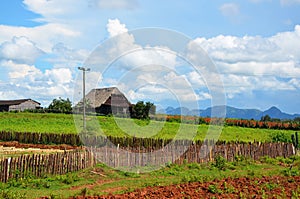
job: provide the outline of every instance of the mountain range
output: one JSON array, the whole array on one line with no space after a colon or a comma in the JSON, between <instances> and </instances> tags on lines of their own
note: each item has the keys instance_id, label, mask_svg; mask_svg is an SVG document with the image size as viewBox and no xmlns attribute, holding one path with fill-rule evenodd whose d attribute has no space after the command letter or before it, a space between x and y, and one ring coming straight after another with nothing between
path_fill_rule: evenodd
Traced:
<instances>
[{"instance_id":1,"label":"mountain range","mask_svg":"<svg viewBox=\"0 0 300 199\"><path fill-rule=\"evenodd\" d=\"M256 109L241 109L229 106L215 106L214 108L214 112L212 115L212 107L203 110L199 109L197 109L191 110L185 107L177 107L179 108L168 107L164 109L159 110L156 112L171 115L189 115L193 116L210 117L222 117L222 113L226 110L226 118L250 119L260 120L262 116L268 115L272 118L277 118L282 120L287 119L293 119L297 117L300 117L300 114L290 114L282 112L281 110L274 106L264 111L263 111Z\"/></svg>"}]
</instances>

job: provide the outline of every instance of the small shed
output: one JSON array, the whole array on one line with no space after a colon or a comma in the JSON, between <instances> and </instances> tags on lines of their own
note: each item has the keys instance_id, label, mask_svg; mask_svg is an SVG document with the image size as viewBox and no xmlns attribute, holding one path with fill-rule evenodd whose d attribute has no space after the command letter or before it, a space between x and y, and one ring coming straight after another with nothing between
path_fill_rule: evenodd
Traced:
<instances>
[{"instance_id":1,"label":"small shed","mask_svg":"<svg viewBox=\"0 0 300 199\"><path fill-rule=\"evenodd\" d=\"M86 96L86 100L88 109L93 109L98 113L104 115L112 114L123 115L127 115L131 114L132 106L132 105L122 92L117 88L115 87L110 87L106 88L102 88L92 89Z\"/></svg>"},{"instance_id":2,"label":"small shed","mask_svg":"<svg viewBox=\"0 0 300 199\"><path fill-rule=\"evenodd\" d=\"M30 110L37 109L41 108L40 103L34 100L30 99L19 99L17 100L0 100L0 112L7 111L19 111Z\"/></svg>"}]
</instances>

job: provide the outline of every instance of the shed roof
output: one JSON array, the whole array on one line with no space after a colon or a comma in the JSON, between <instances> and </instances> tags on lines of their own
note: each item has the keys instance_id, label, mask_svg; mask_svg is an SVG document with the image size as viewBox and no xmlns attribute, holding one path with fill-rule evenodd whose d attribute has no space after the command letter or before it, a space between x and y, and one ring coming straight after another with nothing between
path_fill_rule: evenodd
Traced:
<instances>
[{"instance_id":1,"label":"shed roof","mask_svg":"<svg viewBox=\"0 0 300 199\"><path fill-rule=\"evenodd\" d=\"M18 105L27 101L32 101L40 105L40 103L34 100L30 99L19 99L15 100L0 100L0 105Z\"/></svg>"},{"instance_id":2,"label":"shed roof","mask_svg":"<svg viewBox=\"0 0 300 199\"><path fill-rule=\"evenodd\" d=\"M113 95L120 95L124 96L124 98L129 105L131 105L131 104L122 92L116 87L110 87L106 88L100 88L92 89L86 96L86 100L88 100L90 104L89 105L94 108L99 107L103 104Z\"/></svg>"}]
</instances>

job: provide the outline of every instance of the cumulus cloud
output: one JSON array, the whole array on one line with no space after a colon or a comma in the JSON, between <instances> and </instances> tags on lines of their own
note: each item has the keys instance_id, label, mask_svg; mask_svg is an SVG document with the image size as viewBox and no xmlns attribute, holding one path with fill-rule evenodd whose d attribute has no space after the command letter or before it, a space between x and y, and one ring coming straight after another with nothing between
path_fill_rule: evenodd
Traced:
<instances>
[{"instance_id":1,"label":"cumulus cloud","mask_svg":"<svg viewBox=\"0 0 300 199\"><path fill-rule=\"evenodd\" d=\"M45 70L44 72L39 69L34 65L16 63L11 60L7 61L1 61L0 66L7 68L7 73L9 78L8 82L1 85L1 91L7 93L2 96L7 96L6 99L21 98L28 98L28 97L43 101L43 106L50 102L52 98L62 97L66 96L70 98L73 93L73 87L74 83L72 71L68 68L56 68ZM10 89L18 93L18 95L15 95L10 92L9 93Z\"/></svg>"},{"instance_id":2,"label":"cumulus cloud","mask_svg":"<svg viewBox=\"0 0 300 199\"><path fill-rule=\"evenodd\" d=\"M63 20L63 16L73 16L75 17L79 12L84 10L85 11L87 7L87 2L82 0L73 1L71 0L50 0L52 1L46 0L24 0L23 3L26 7L29 10L40 15L41 15L41 17L34 20L45 22L58 22L62 20Z\"/></svg>"},{"instance_id":3,"label":"cumulus cloud","mask_svg":"<svg viewBox=\"0 0 300 199\"><path fill-rule=\"evenodd\" d=\"M36 46L37 45L28 39L29 38L23 37L13 37L11 41L9 41L5 42L0 45L0 58L6 60L13 60L14 62L30 64L33 64L37 58L43 54L44 54L44 52Z\"/></svg>"},{"instance_id":4,"label":"cumulus cloud","mask_svg":"<svg viewBox=\"0 0 300 199\"><path fill-rule=\"evenodd\" d=\"M12 35L14 37L25 37L33 43L34 43L36 47L47 53L51 52L51 50L53 46L53 42L57 41L62 40L65 42L69 42L80 35L80 32L71 29L65 25L59 24L47 24L45 25L33 27L18 27L12 26L0 25L0 29L3 31L0 31L0 42L2 43L8 41L12 39Z\"/></svg>"},{"instance_id":5,"label":"cumulus cloud","mask_svg":"<svg viewBox=\"0 0 300 199\"><path fill-rule=\"evenodd\" d=\"M93 70L100 70L101 66L106 67L107 64L110 63L109 68L112 72L114 69L116 74L120 71L126 71L131 70L137 68L144 71L150 69L151 71L151 66L153 65L172 68L178 65L176 53L171 50L167 47L163 46L149 46L147 45L143 46L140 44L136 43L135 38L133 34L127 30L126 26L117 19L112 20L110 19L107 25L107 31L113 38L110 39L98 48L96 48L86 62L88 65L95 66Z\"/></svg>"},{"instance_id":6,"label":"cumulus cloud","mask_svg":"<svg viewBox=\"0 0 300 199\"><path fill-rule=\"evenodd\" d=\"M120 19L109 19L106 28L107 26L107 30L110 35L110 37L113 37L120 34L128 32L128 29L127 29L125 24L121 24L119 20Z\"/></svg>"},{"instance_id":7,"label":"cumulus cloud","mask_svg":"<svg viewBox=\"0 0 300 199\"><path fill-rule=\"evenodd\" d=\"M6 68L7 73L8 71L8 76L12 82L17 81L26 77L31 77L40 75L40 70L38 69L33 65L24 64L20 63L15 63L14 61L10 60L3 60L0 62L0 66Z\"/></svg>"},{"instance_id":8,"label":"cumulus cloud","mask_svg":"<svg viewBox=\"0 0 300 199\"><path fill-rule=\"evenodd\" d=\"M61 84L70 83L72 79L72 72L67 68L60 68L56 69L46 70L44 74L46 79L53 81L54 84Z\"/></svg>"},{"instance_id":9,"label":"cumulus cloud","mask_svg":"<svg viewBox=\"0 0 300 199\"><path fill-rule=\"evenodd\" d=\"M300 57L299 48L295 47L300 45L300 26L297 25L294 31L290 32L283 32L267 38L247 36L243 37L225 36L221 35L216 37L207 39L203 38L198 38L193 40L205 49L210 56L217 64L222 73L238 73L252 75L274 75L284 77L295 76L299 76L299 63Z\"/></svg>"},{"instance_id":10,"label":"cumulus cloud","mask_svg":"<svg viewBox=\"0 0 300 199\"><path fill-rule=\"evenodd\" d=\"M193 41L203 48L209 55L215 63L221 75L228 98L232 98L238 94L261 90L285 90L294 91L299 89L300 69L300 55L299 51L300 41L300 27L298 24L293 31L277 33L276 35L268 37L252 36L237 37L233 36L226 36L220 35L209 39L203 38L197 38ZM196 84L201 85L200 78L195 74L189 74L189 79ZM191 45L190 54L194 55L197 49Z\"/></svg>"}]
</instances>

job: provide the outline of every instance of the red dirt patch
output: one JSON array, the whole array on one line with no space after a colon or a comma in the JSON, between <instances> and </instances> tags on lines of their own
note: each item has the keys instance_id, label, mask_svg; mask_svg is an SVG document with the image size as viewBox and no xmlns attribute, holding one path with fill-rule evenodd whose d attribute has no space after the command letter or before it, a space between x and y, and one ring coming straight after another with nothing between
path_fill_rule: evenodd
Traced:
<instances>
[{"instance_id":1,"label":"red dirt patch","mask_svg":"<svg viewBox=\"0 0 300 199\"><path fill-rule=\"evenodd\" d=\"M81 147L73 146L64 144L58 145L53 145L35 144L30 144L20 143L16 141L13 141L9 142L0 142L0 146L7 147L24 148L31 148L48 149L66 150L81 149Z\"/></svg>"},{"instance_id":2,"label":"red dirt patch","mask_svg":"<svg viewBox=\"0 0 300 199\"><path fill-rule=\"evenodd\" d=\"M193 199L206 198L245 198L291 198L293 195L296 199L300 194L300 176L291 177L275 176L270 177L254 178L228 178L220 180L215 180L211 182L207 182L203 183L197 182L185 184L166 186L150 187L139 189L131 193L119 194L115 195L111 194L104 196L82 196L72 197L69 199L123 199L128 198L132 199L145 198L158 198L162 199L171 198L189 198Z\"/></svg>"}]
</instances>

